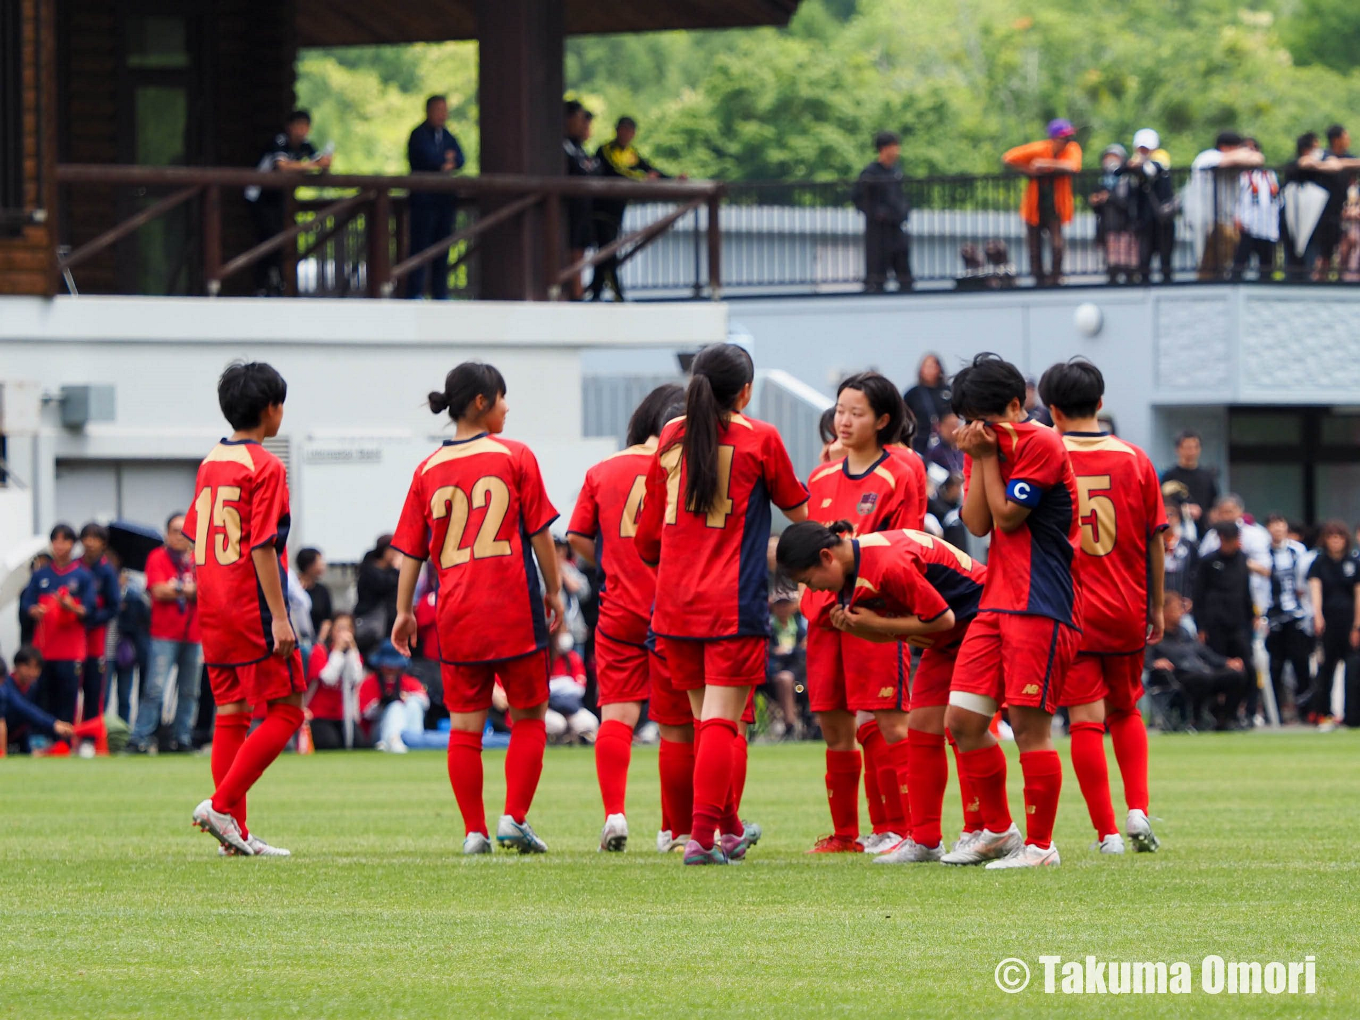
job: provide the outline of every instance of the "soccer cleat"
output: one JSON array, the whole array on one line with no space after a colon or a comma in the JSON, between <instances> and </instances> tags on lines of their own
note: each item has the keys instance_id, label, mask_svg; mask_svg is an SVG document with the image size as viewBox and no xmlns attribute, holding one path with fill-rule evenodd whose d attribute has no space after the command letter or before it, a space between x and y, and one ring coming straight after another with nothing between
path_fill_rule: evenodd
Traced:
<instances>
[{"instance_id":1,"label":"soccer cleat","mask_svg":"<svg viewBox=\"0 0 1360 1020\"><path fill-rule=\"evenodd\" d=\"M1000 870L1018 868L1056 866L1060 864L1060 859L1056 844L1052 843L1047 847L1042 848L1032 844L1025 844L1000 859L992 860L984 866L988 870Z\"/></svg>"},{"instance_id":2,"label":"soccer cleat","mask_svg":"<svg viewBox=\"0 0 1360 1020\"><path fill-rule=\"evenodd\" d=\"M743 860L747 852L759 840L761 833L759 827L753 823L744 823L743 833L739 835L733 834L722 834L719 841L723 851L730 862L737 862Z\"/></svg>"},{"instance_id":3,"label":"soccer cleat","mask_svg":"<svg viewBox=\"0 0 1360 1020\"><path fill-rule=\"evenodd\" d=\"M754 847L763 836L763 830L759 824L753 821L747 820L743 820L744 832L749 847Z\"/></svg>"},{"instance_id":4,"label":"soccer cleat","mask_svg":"<svg viewBox=\"0 0 1360 1020\"><path fill-rule=\"evenodd\" d=\"M1006 857L1024 846L1023 838L1017 826L1013 823L1008 829L1000 833L993 832L984 828L979 835L966 846L962 846L941 857L941 863L948 865L974 865Z\"/></svg>"},{"instance_id":5,"label":"soccer cleat","mask_svg":"<svg viewBox=\"0 0 1360 1020\"><path fill-rule=\"evenodd\" d=\"M192 815L192 823L202 831L213 835L222 845L233 849L242 856L251 856L254 852L242 836L236 820L229 814L217 812L213 809L211 799L206 799L197 806Z\"/></svg>"},{"instance_id":6,"label":"soccer cleat","mask_svg":"<svg viewBox=\"0 0 1360 1020\"><path fill-rule=\"evenodd\" d=\"M670 830L659 830L657 837L657 851L662 854L683 849L689 840L689 834L672 834Z\"/></svg>"},{"instance_id":7,"label":"soccer cleat","mask_svg":"<svg viewBox=\"0 0 1360 1020\"><path fill-rule=\"evenodd\" d=\"M833 834L820 837L811 849L805 852L810 854L833 853L861 853L865 851L863 847L857 840L847 837Z\"/></svg>"},{"instance_id":8,"label":"soccer cleat","mask_svg":"<svg viewBox=\"0 0 1360 1020\"><path fill-rule=\"evenodd\" d=\"M866 849L865 853L872 853L878 855L890 852L898 847L905 841L910 841L910 836L900 836L894 832L883 833L875 849L871 850Z\"/></svg>"},{"instance_id":9,"label":"soccer cleat","mask_svg":"<svg viewBox=\"0 0 1360 1020\"><path fill-rule=\"evenodd\" d=\"M862 847L862 851L867 854L877 854L892 848L903 839L902 835L892 832L872 833L859 839Z\"/></svg>"},{"instance_id":10,"label":"soccer cleat","mask_svg":"<svg viewBox=\"0 0 1360 1020\"><path fill-rule=\"evenodd\" d=\"M488 854L492 854L492 846L487 836L480 832L471 832L466 835L463 847L462 853L467 856Z\"/></svg>"},{"instance_id":11,"label":"soccer cleat","mask_svg":"<svg viewBox=\"0 0 1360 1020\"><path fill-rule=\"evenodd\" d=\"M690 839L685 846L683 864L688 865L727 865L729 861L721 844L716 842L711 848L705 849L696 840Z\"/></svg>"},{"instance_id":12,"label":"soccer cleat","mask_svg":"<svg viewBox=\"0 0 1360 1020\"><path fill-rule=\"evenodd\" d=\"M625 850L628 839L628 828L626 819L623 814L612 814L607 817L601 834L599 847L600 851L621 852Z\"/></svg>"},{"instance_id":13,"label":"soccer cleat","mask_svg":"<svg viewBox=\"0 0 1360 1020\"><path fill-rule=\"evenodd\" d=\"M393 737L390 741L380 740L374 745L375 749L381 752L397 754L404 754L408 753L408 748L401 737L398 735Z\"/></svg>"},{"instance_id":14,"label":"soccer cleat","mask_svg":"<svg viewBox=\"0 0 1360 1020\"><path fill-rule=\"evenodd\" d=\"M950 852L967 849L981 836L983 829L969 831L965 830L961 833L960 838L953 843L950 847Z\"/></svg>"},{"instance_id":15,"label":"soccer cleat","mask_svg":"<svg viewBox=\"0 0 1360 1020\"><path fill-rule=\"evenodd\" d=\"M246 840L251 848L253 856L287 857L291 856L291 851L267 844L264 840L252 834ZM234 848L228 848L225 844L218 847L219 856L244 856Z\"/></svg>"},{"instance_id":16,"label":"soccer cleat","mask_svg":"<svg viewBox=\"0 0 1360 1020\"><path fill-rule=\"evenodd\" d=\"M1101 854L1121 855L1125 853L1125 844L1122 836L1117 833L1113 833L1092 844L1092 849L1098 849Z\"/></svg>"},{"instance_id":17,"label":"soccer cleat","mask_svg":"<svg viewBox=\"0 0 1360 1020\"><path fill-rule=\"evenodd\" d=\"M1145 811L1134 809L1128 812L1126 824L1126 832L1129 840L1133 845L1135 852L1142 853L1149 853L1156 852L1161 844L1153 832Z\"/></svg>"},{"instance_id":18,"label":"soccer cleat","mask_svg":"<svg viewBox=\"0 0 1360 1020\"><path fill-rule=\"evenodd\" d=\"M517 822L509 815L502 815L497 826L497 841L504 848L517 850L522 854L547 852L548 846L534 831L527 821L521 823Z\"/></svg>"},{"instance_id":19,"label":"soccer cleat","mask_svg":"<svg viewBox=\"0 0 1360 1020\"><path fill-rule=\"evenodd\" d=\"M933 862L938 862L945 852L943 841L935 847L926 847L907 837L891 850L876 857L872 863L879 864L899 864Z\"/></svg>"}]
</instances>

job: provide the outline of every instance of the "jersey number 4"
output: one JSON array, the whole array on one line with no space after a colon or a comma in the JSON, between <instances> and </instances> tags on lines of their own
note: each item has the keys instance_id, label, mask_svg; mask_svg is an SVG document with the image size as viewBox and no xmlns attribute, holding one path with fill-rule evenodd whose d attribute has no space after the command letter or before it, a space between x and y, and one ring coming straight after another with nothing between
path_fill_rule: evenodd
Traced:
<instances>
[{"instance_id":1,"label":"jersey number 4","mask_svg":"<svg viewBox=\"0 0 1360 1020\"><path fill-rule=\"evenodd\" d=\"M436 490L431 499L431 515L434 520L450 518L440 555L440 565L443 570L466 563L473 558L482 559L512 555L511 543L496 538L508 511L510 498L508 486L503 479L493 475L480 478L471 486L471 496L456 486L444 486ZM467 526L470 509L481 509L485 507L487 511L470 548L462 548L461 544Z\"/></svg>"},{"instance_id":2,"label":"jersey number 4","mask_svg":"<svg viewBox=\"0 0 1360 1020\"><path fill-rule=\"evenodd\" d=\"M706 526L718 529L724 528L734 508L729 492L735 447L728 445L718 445L717 450L717 486L712 505L706 515ZM675 445L660 456L660 463L667 472L667 500L665 523L676 524L679 506L680 468L683 450L681 445Z\"/></svg>"},{"instance_id":3,"label":"jersey number 4","mask_svg":"<svg viewBox=\"0 0 1360 1020\"><path fill-rule=\"evenodd\" d=\"M210 527L215 526L222 529L211 546L217 563L223 566L231 565L239 560L241 555L241 533L242 527L239 509L228 504L241 500L241 488L234 486L221 486L216 491L216 495L211 487L205 487L198 495L194 504L196 519L194 542L194 557L196 565L202 566L207 563Z\"/></svg>"},{"instance_id":4,"label":"jersey number 4","mask_svg":"<svg viewBox=\"0 0 1360 1020\"><path fill-rule=\"evenodd\" d=\"M1111 490L1112 480L1110 475L1076 476L1079 506L1079 521L1081 529L1081 546L1084 553L1097 557L1107 556L1116 546L1117 532L1115 504L1108 494Z\"/></svg>"}]
</instances>

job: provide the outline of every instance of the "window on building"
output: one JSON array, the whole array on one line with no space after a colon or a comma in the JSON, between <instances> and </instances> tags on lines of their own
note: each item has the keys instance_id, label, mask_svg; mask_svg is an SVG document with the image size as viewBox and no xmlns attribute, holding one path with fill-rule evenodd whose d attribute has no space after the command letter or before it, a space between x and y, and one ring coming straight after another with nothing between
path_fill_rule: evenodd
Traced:
<instances>
[{"instance_id":1,"label":"window on building","mask_svg":"<svg viewBox=\"0 0 1360 1020\"><path fill-rule=\"evenodd\" d=\"M1360 409L1315 407L1289 409L1240 407L1229 410L1229 470L1232 488L1242 496L1249 510L1260 519L1272 511L1313 524L1336 516L1351 521L1360 503Z\"/></svg>"}]
</instances>

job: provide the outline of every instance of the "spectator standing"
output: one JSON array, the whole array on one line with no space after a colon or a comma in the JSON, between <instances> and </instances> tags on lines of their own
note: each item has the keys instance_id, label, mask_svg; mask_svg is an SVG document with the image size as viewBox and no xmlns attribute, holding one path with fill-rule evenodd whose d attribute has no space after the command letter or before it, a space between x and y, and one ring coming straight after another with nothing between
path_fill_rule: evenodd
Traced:
<instances>
[{"instance_id":1,"label":"spectator standing","mask_svg":"<svg viewBox=\"0 0 1360 1020\"><path fill-rule=\"evenodd\" d=\"M1109 283L1137 282L1140 262L1139 233L1142 203L1138 179L1127 167L1127 152L1122 145L1116 143L1106 147L1101 156L1101 173L1096 191L1087 197L1096 217L1096 244L1104 252Z\"/></svg>"},{"instance_id":2,"label":"spectator standing","mask_svg":"<svg viewBox=\"0 0 1360 1020\"><path fill-rule=\"evenodd\" d=\"M865 215L865 292L883 293L889 271L895 276L900 293L910 291L914 285L910 265L910 244L906 226L912 208L904 187L904 176L900 166L901 138L896 132L882 131L875 136L876 158L862 170L852 191L853 204Z\"/></svg>"},{"instance_id":3,"label":"spectator standing","mask_svg":"<svg viewBox=\"0 0 1360 1020\"><path fill-rule=\"evenodd\" d=\"M1337 261L1341 281L1349 283L1360 282L1360 185L1353 182L1348 190L1348 197L1342 213L1342 236Z\"/></svg>"},{"instance_id":4,"label":"spectator standing","mask_svg":"<svg viewBox=\"0 0 1360 1020\"><path fill-rule=\"evenodd\" d=\"M1195 431L1186 429L1179 433L1175 438L1176 465L1163 471L1160 479L1164 485L1169 482L1177 482L1184 486L1188 497L1181 507L1191 523L1194 537L1199 537L1199 527L1205 511L1217 502L1219 495L1215 471L1201 465L1202 443L1200 435Z\"/></svg>"},{"instance_id":5,"label":"spectator standing","mask_svg":"<svg viewBox=\"0 0 1360 1020\"><path fill-rule=\"evenodd\" d=\"M310 547L301 549L292 562L301 585L307 594L310 602L310 613L313 633L317 641L324 641L327 636L328 625L334 614L331 593L322 580L327 570L327 563L319 550Z\"/></svg>"},{"instance_id":6,"label":"spectator standing","mask_svg":"<svg viewBox=\"0 0 1360 1020\"><path fill-rule=\"evenodd\" d=\"M1152 674L1148 685L1150 689L1167 686L1169 680L1185 694L1189 707L1189 720L1192 726L1198 726L1204 705L1212 705L1218 730L1234 728L1240 706L1254 688L1247 671L1246 660L1240 656L1225 656L1189 634L1182 625L1186 604L1179 594L1168 589L1164 596L1164 614L1165 628L1163 640L1146 648L1145 663Z\"/></svg>"},{"instance_id":7,"label":"spectator standing","mask_svg":"<svg viewBox=\"0 0 1360 1020\"><path fill-rule=\"evenodd\" d=\"M591 134L593 114L578 101L572 99L564 104L564 150L566 175L574 177L598 176L599 172L599 161L588 153L586 146ZM592 198L585 196L578 196L565 199L567 233L568 265L573 265L583 258L587 249L595 245ZM583 295L581 280L578 275L567 283L570 300L580 300Z\"/></svg>"},{"instance_id":8,"label":"spectator standing","mask_svg":"<svg viewBox=\"0 0 1360 1020\"><path fill-rule=\"evenodd\" d=\"M940 357L937 353L927 353L922 357L918 367L917 383L905 392L904 400L915 421L917 427L911 443L912 450L924 456L944 417L953 412L950 406L951 394Z\"/></svg>"},{"instance_id":9,"label":"spectator standing","mask_svg":"<svg viewBox=\"0 0 1360 1020\"><path fill-rule=\"evenodd\" d=\"M282 131L277 134L265 149L256 167L257 171L326 171L333 160L330 151L319 154L308 138L312 126L309 111L298 109L289 113ZM245 197L251 205L258 241L265 242L285 230L287 189L252 186L246 189ZM256 296L280 296L284 291L282 272L282 247L263 257L255 263Z\"/></svg>"},{"instance_id":10,"label":"spectator standing","mask_svg":"<svg viewBox=\"0 0 1360 1020\"><path fill-rule=\"evenodd\" d=\"M50 532L52 556L50 563L34 572L20 599L21 612L37 622L33 643L43 660L43 669L37 692L37 703L48 713L65 722L74 722L87 644L85 621L95 613L95 586L93 578L80 562L72 558L77 533L68 525L60 522Z\"/></svg>"},{"instance_id":11,"label":"spectator standing","mask_svg":"<svg viewBox=\"0 0 1360 1020\"><path fill-rule=\"evenodd\" d=\"M172 724L169 747L172 752L192 752L191 729L196 718L200 686L201 651L196 588L191 542L183 535L184 515L178 512L168 517L166 529L166 544L148 554L145 573L151 604L149 674L143 684L135 723L127 749L133 753L149 753L155 747L163 710L164 694L173 669L176 674L177 705Z\"/></svg>"},{"instance_id":12,"label":"spectator standing","mask_svg":"<svg viewBox=\"0 0 1360 1020\"><path fill-rule=\"evenodd\" d=\"M411 174L453 174L465 166L465 157L457 139L447 128L448 111L447 98L442 95L432 95L426 100L424 121L413 130L408 139L407 153ZM408 199L410 218L410 254L416 254L452 235L456 212L456 198L453 194L412 191ZM446 300L448 285L448 252L447 247L431 260L430 295L433 300ZM412 270L407 279L406 295L409 300L424 297L426 273L423 265Z\"/></svg>"},{"instance_id":13,"label":"spectator standing","mask_svg":"<svg viewBox=\"0 0 1360 1020\"><path fill-rule=\"evenodd\" d=\"M1308 256L1310 244L1321 220L1321 214L1330 196L1330 182L1336 164L1324 165L1324 152L1319 135L1309 130L1297 137L1295 159L1284 168L1280 232L1283 244L1286 279L1297 283L1308 278L1311 267Z\"/></svg>"},{"instance_id":14,"label":"spectator standing","mask_svg":"<svg viewBox=\"0 0 1360 1020\"><path fill-rule=\"evenodd\" d=\"M1260 152L1247 147L1244 138L1234 131L1224 131L1217 136L1215 146L1200 153L1191 164L1194 202L1193 213L1204 242L1198 276L1203 281L1223 279L1232 263L1238 241L1238 234L1231 214L1235 208L1237 197L1237 175L1227 171L1262 167L1265 159Z\"/></svg>"},{"instance_id":15,"label":"spectator standing","mask_svg":"<svg viewBox=\"0 0 1360 1020\"><path fill-rule=\"evenodd\" d=\"M600 146L596 154L599 174L603 177L626 180L670 179L670 175L664 173L646 160L633 145L638 126L633 118L625 116L617 121L614 139ZM626 199L600 198L593 201L593 220L594 240L597 247L604 248L619 237L627 204ZM616 300L623 300L623 289L618 275L619 261L615 254L595 266L591 286L591 300L601 300L606 284L612 289Z\"/></svg>"},{"instance_id":16,"label":"spectator standing","mask_svg":"<svg viewBox=\"0 0 1360 1020\"><path fill-rule=\"evenodd\" d=\"M1076 132L1070 121L1060 118L1048 122L1047 139L1009 149L1002 158L1005 164L1030 178L1022 199L1021 214L1027 228L1030 265L1037 286L1057 286L1062 282L1063 226L1071 221L1074 212L1072 176L1081 170L1082 150L1074 139ZM1043 237L1047 233L1051 252L1051 268L1046 273L1043 260Z\"/></svg>"},{"instance_id":17,"label":"spectator standing","mask_svg":"<svg viewBox=\"0 0 1360 1020\"><path fill-rule=\"evenodd\" d=\"M317 750L349 749L363 742L357 728L359 718L357 692L365 679L366 671L355 640L353 617L342 612L334 618L327 638L313 648L308 667L310 687L306 707L309 714L313 741Z\"/></svg>"},{"instance_id":18,"label":"spectator standing","mask_svg":"<svg viewBox=\"0 0 1360 1020\"><path fill-rule=\"evenodd\" d=\"M947 474L962 474L964 466L964 455L957 445L958 434L961 427L961 419L950 411L940 418L935 439L927 451L924 458L928 466L937 466Z\"/></svg>"},{"instance_id":19,"label":"spectator standing","mask_svg":"<svg viewBox=\"0 0 1360 1020\"><path fill-rule=\"evenodd\" d=\"M354 611L356 637L360 652L377 647L390 632L396 617L397 588L401 553L392 547L390 533L378 537L373 549L364 555L359 566L356 588L356 599Z\"/></svg>"},{"instance_id":20,"label":"spectator standing","mask_svg":"<svg viewBox=\"0 0 1360 1020\"><path fill-rule=\"evenodd\" d=\"M1272 572L1270 580L1271 600L1266 614L1269 629L1266 641L1272 687L1278 712L1283 719L1287 703L1295 703L1311 689L1312 677L1310 660L1313 642L1309 609L1309 596L1307 551L1302 544L1289 538L1289 523L1283 515L1273 512L1268 518L1267 527L1272 540L1271 549ZM1283 679L1286 663L1293 668L1295 697L1288 699Z\"/></svg>"},{"instance_id":21,"label":"spectator standing","mask_svg":"<svg viewBox=\"0 0 1360 1020\"><path fill-rule=\"evenodd\" d=\"M16 608L18 614L20 633L19 646L32 645L37 630L39 619L28 612L23 605L22 598ZM51 564L52 558L49 552L41 552L30 559L29 565L30 577ZM826 414L832 414L831 409Z\"/></svg>"},{"instance_id":22,"label":"spectator standing","mask_svg":"<svg viewBox=\"0 0 1360 1020\"><path fill-rule=\"evenodd\" d=\"M304 663L308 661L312 647L316 641L311 615L312 604L310 595L302 584L295 563L287 573L285 594L290 618Z\"/></svg>"},{"instance_id":23,"label":"spectator standing","mask_svg":"<svg viewBox=\"0 0 1360 1020\"><path fill-rule=\"evenodd\" d=\"M74 726L68 721L60 720L44 710L32 699L44 666L40 653L30 646L23 646L15 653L13 672L8 672L0 660L0 757L5 757L11 739L25 751L29 751L28 738L34 734L69 740L74 736Z\"/></svg>"},{"instance_id":24,"label":"spectator standing","mask_svg":"<svg viewBox=\"0 0 1360 1020\"><path fill-rule=\"evenodd\" d=\"M1274 170L1263 168L1249 168L1239 175L1234 222L1239 238L1233 260L1233 279L1239 281L1254 255L1257 262L1259 280L1269 280L1273 274L1276 244L1279 239L1279 229L1282 206L1280 183ZM1254 151L1260 151L1255 138L1246 138L1246 146Z\"/></svg>"},{"instance_id":25,"label":"spectator standing","mask_svg":"<svg viewBox=\"0 0 1360 1020\"><path fill-rule=\"evenodd\" d=\"M1140 274L1144 282L1151 282L1151 269L1154 256L1158 259L1162 282L1171 282L1173 273L1172 262L1175 243L1175 224L1179 206L1171 176L1169 156L1160 147L1160 138L1155 130L1144 128L1136 132L1133 139L1134 150L1127 165L1138 179L1145 214L1140 225Z\"/></svg>"},{"instance_id":26,"label":"spectator standing","mask_svg":"<svg viewBox=\"0 0 1360 1020\"><path fill-rule=\"evenodd\" d=\"M1250 589L1247 558L1241 547L1240 530L1234 521L1222 520L1215 523L1213 531L1218 539L1218 547L1202 557L1196 580L1193 604L1199 639L1223 657L1248 662L1252 660L1252 633L1256 616ZM1255 716L1256 691L1254 687L1248 697L1248 717Z\"/></svg>"},{"instance_id":27,"label":"spectator standing","mask_svg":"<svg viewBox=\"0 0 1360 1020\"><path fill-rule=\"evenodd\" d=\"M1338 665L1346 664L1346 709L1353 714L1352 695L1357 669L1350 661L1360 645L1360 562L1351 552L1350 536L1344 522L1333 520L1325 523L1319 532L1320 552L1309 569L1308 581L1314 612L1314 630L1321 647L1321 660L1311 688L1296 704L1300 717L1312 722L1323 722L1331 716L1332 689Z\"/></svg>"},{"instance_id":28,"label":"spectator standing","mask_svg":"<svg viewBox=\"0 0 1360 1020\"><path fill-rule=\"evenodd\" d=\"M1169 527L1162 535L1165 544L1164 567L1164 586L1169 591L1174 591L1187 600L1193 599L1195 581L1199 564L1199 555L1196 545L1184 536L1184 527L1179 508L1170 504L1167 508Z\"/></svg>"},{"instance_id":29,"label":"spectator standing","mask_svg":"<svg viewBox=\"0 0 1360 1020\"><path fill-rule=\"evenodd\" d=\"M137 580L130 571L124 570L119 574L120 596L117 618L117 639L115 653L115 668L119 717L126 723L130 722L134 671L140 686L144 686L149 675L151 610L144 581Z\"/></svg>"},{"instance_id":30,"label":"spectator standing","mask_svg":"<svg viewBox=\"0 0 1360 1020\"><path fill-rule=\"evenodd\" d=\"M1210 523L1231 522L1238 524L1241 548L1247 557L1253 603L1264 611L1270 604L1271 551L1271 537L1266 528L1247 519L1242 498L1236 494L1230 493L1221 497L1210 511ZM1202 558L1218 548L1219 535L1211 528L1200 543L1199 550Z\"/></svg>"},{"instance_id":31,"label":"spectator standing","mask_svg":"<svg viewBox=\"0 0 1360 1020\"><path fill-rule=\"evenodd\" d=\"M94 609L85 619L87 646L82 671L82 720L90 720L102 714L105 706L108 644L108 625L117 616L121 600L119 574L107 559L108 531L96 522L84 524L80 534L82 549L81 565L90 573L93 582L95 601Z\"/></svg>"}]
</instances>

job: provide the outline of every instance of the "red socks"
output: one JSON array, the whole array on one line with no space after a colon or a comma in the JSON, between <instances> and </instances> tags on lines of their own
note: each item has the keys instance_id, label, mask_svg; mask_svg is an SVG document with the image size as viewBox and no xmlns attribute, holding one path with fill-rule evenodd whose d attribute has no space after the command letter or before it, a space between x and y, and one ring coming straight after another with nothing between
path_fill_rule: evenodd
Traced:
<instances>
[{"instance_id":1,"label":"red socks","mask_svg":"<svg viewBox=\"0 0 1360 1020\"><path fill-rule=\"evenodd\" d=\"M901 834L901 827L905 826L902 803L895 776L887 750L887 743L874 719L857 727L857 740L863 749L865 777L865 790L873 833L894 831Z\"/></svg>"},{"instance_id":2,"label":"red socks","mask_svg":"<svg viewBox=\"0 0 1360 1020\"><path fill-rule=\"evenodd\" d=\"M1070 726L1072 764L1094 828L1098 839L1118 832L1111 800L1107 763L1104 747L1104 723L1089 722L1073 722Z\"/></svg>"},{"instance_id":3,"label":"red socks","mask_svg":"<svg viewBox=\"0 0 1360 1020\"><path fill-rule=\"evenodd\" d=\"M942 842L941 819L948 774L944 735L909 729L905 744L910 746L909 755L903 753L908 772L910 812L913 824L912 839L922 846L935 847ZM892 745L893 750L904 745Z\"/></svg>"},{"instance_id":4,"label":"red socks","mask_svg":"<svg viewBox=\"0 0 1360 1020\"><path fill-rule=\"evenodd\" d=\"M971 790L977 800L980 819L986 829L999 833L1009 828L1012 823L1006 792L1006 758L999 744L993 744L986 747L960 753L959 760L961 775L967 776Z\"/></svg>"},{"instance_id":5,"label":"red socks","mask_svg":"<svg viewBox=\"0 0 1360 1020\"><path fill-rule=\"evenodd\" d=\"M541 775L546 744L546 727L543 719L518 719L513 727L505 760L506 795L504 813L519 823L525 822Z\"/></svg>"},{"instance_id":6,"label":"red socks","mask_svg":"<svg viewBox=\"0 0 1360 1020\"><path fill-rule=\"evenodd\" d=\"M1107 719L1115 754L1122 777L1127 809L1147 812L1149 800L1148 785L1148 742L1146 729L1140 712L1135 708L1130 711L1122 711L1110 714Z\"/></svg>"},{"instance_id":7,"label":"red socks","mask_svg":"<svg viewBox=\"0 0 1360 1020\"><path fill-rule=\"evenodd\" d=\"M861 755L858 750L846 751L835 751L828 749L826 753L827 772L825 778L828 798L835 835L851 839L857 838L859 834L858 795L861 766Z\"/></svg>"},{"instance_id":8,"label":"red socks","mask_svg":"<svg viewBox=\"0 0 1360 1020\"><path fill-rule=\"evenodd\" d=\"M606 720L600 725L594 746L597 776L606 816L625 813L626 790L633 735L633 728L620 720Z\"/></svg>"},{"instance_id":9,"label":"red socks","mask_svg":"<svg viewBox=\"0 0 1360 1020\"><path fill-rule=\"evenodd\" d=\"M239 751L246 740L251 720L250 712L226 713L218 712L215 716L213 740L211 746L211 770L215 786L220 785L227 775ZM246 798L242 797L230 810L244 836L248 836L246 821Z\"/></svg>"},{"instance_id":10,"label":"red socks","mask_svg":"<svg viewBox=\"0 0 1360 1020\"><path fill-rule=\"evenodd\" d=\"M713 847L715 833L731 808L732 776L734 745L738 740L738 723L719 718L714 718L697 723L693 802L693 818L690 836L706 850Z\"/></svg>"},{"instance_id":11,"label":"red socks","mask_svg":"<svg viewBox=\"0 0 1360 1020\"><path fill-rule=\"evenodd\" d=\"M981 814L979 801L968 777L965 773L961 757L961 751L947 728L945 736L954 758L962 805L963 821L963 832L976 832L984 827Z\"/></svg>"},{"instance_id":12,"label":"red socks","mask_svg":"<svg viewBox=\"0 0 1360 1020\"><path fill-rule=\"evenodd\" d=\"M692 821L693 811L693 791L695 760L695 746L693 742L675 742L661 739L658 757L661 789L662 829L671 832L673 836L686 835Z\"/></svg>"},{"instance_id":13,"label":"red socks","mask_svg":"<svg viewBox=\"0 0 1360 1020\"><path fill-rule=\"evenodd\" d=\"M1047 848L1052 843L1052 835L1062 783L1062 774L1060 758L1055 750L1024 752L1019 755L1024 779L1024 799L1027 822L1026 843Z\"/></svg>"},{"instance_id":14,"label":"red socks","mask_svg":"<svg viewBox=\"0 0 1360 1020\"><path fill-rule=\"evenodd\" d=\"M466 834L479 833L485 836L489 835L485 818L483 791L482 733L451 729L449 736L447 765L450 782L464 822Z\"/></svg>"},{"instance_id":15,"label":"red socks","mask_svg":"<svg viewBox=\"0 0 1360 1020\"><path fill-rule=\"evenodd\" d=\"M748 742L746 733L747 727L744 722L739 725L737 742L734 746L732 790L733 811L739 813L746 781L748 758Z\"/></svg>"},{"instance_id":16,"label":"red socks","mask_svg":"<svg viewBox=\"0 0 1360 1020\"><path fill-rule=\"evenodd\" d=\"M226 774L218 784L212 799L213 810L221 812L231 812L239 804L243 804L247 792L274 761L303 722L304 714L300 707L281 702L271 704L262 723L244 740Z\"/></svg>"}]
</instances>

